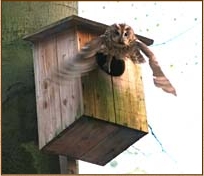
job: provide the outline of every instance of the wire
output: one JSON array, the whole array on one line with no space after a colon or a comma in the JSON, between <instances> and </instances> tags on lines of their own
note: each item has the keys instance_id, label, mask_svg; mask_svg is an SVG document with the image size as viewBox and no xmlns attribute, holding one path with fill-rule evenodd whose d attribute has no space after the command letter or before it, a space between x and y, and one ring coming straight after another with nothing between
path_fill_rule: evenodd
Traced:
<instances>
[{"instance_id":1,"label":"wire","mask_svg":"<svg viewBox=\"0 0 204 176\"><path fill-rule=\"evenodd\" d=\"M174 36L163 42L156 44L151 45L154 46L158 46L166 44L172 41L172 40L176 40L175 39L180 37L193 29L198 25L203 23L201 21L199 22L185 30L186 31L181 32L178 34Z\"/></svg>"},{"instance_id":2,"label":"wire","mask_svg":"<svg viewBox=\"0 0 204 176\"><path fill-rule=\"evenodd\" d=\"M148 124L149 130L150 128L151 133L156 140L159 144L162 150L162 152L166 152L166 151L162 145L162 144L153 131L152 127Z\"/></svg>"},{"instance_id":3,"label":"wire","mask_svg":"<svg viewBox=\"0 0 204 176\"><path fill-rule=\"evenodd\" d=\"M164 152L167 156L171 158L172 161L173 159L174 163L177 163L177 161L165 150L162 144L158 138L157 137L153 130L153 129L148 123L149 130L150 128L151 133L155 139L159 144L162 150L162 152Z\"/></svg>"}]
</instances>

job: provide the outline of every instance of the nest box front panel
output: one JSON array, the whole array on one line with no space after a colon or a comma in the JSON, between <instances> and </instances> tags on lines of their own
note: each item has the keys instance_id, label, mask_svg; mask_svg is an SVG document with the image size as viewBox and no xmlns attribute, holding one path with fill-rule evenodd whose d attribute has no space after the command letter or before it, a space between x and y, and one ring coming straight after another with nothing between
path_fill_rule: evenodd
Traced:
<instances>
[{"instance_id":1,"label":"nest box front panel","mask_svg":"<svg viewBox=\"0 0 204 176\"><path fill-rule=\"evenodd\" d=\"M143 86L142 80L141 69L139 65L137 65L133 64L131 60L127 59L125 61L125 70L123 74L119 77L112 77L113 87L114 100L114 104L116 116L116 123L125 126L146 132L148 132L148 128L146 115L146 111Z\"/></svg>"},{"instance_id":2,"label":"nest box front panel","mask_svg":"<svg viewBox=\"0 0 204 176\"><path fill-rule=\"evenodd\" d=\"M92 117L99 119L104 120L111 122L115 122L115 115L113 97L112 81L110 76L103 71L99 69L97 69L93 71L82 77L82 89L84 112L83 114L87 116ZM94 33L90 33L89 31L83 30L78 30L77 33L78 38L79 42L79 48L83 47L85 43L98 36L100 34ZM95 59L97 58L92 58Z\"/></svg>"},{"instance_id":3,"label":"nest box front panel","mask_svg":"<svg viewBox=\"0 0 204 176\"><path fill-rule=\"evenodd\" d=\"M147 132L148 130L144 97L142 78L140 66L133 64L129 59L125 59L125 69L123 74L119 76L111 76L99 68L93 71L82 77L82 90L84 111L84 115L111 122L125 126L135 129ZM77 31L77 34L79 42L79 48L83 47L82 46L93 38L99 36L96 34L91 34L87 31Z\"/></svg>"}]
</instances>

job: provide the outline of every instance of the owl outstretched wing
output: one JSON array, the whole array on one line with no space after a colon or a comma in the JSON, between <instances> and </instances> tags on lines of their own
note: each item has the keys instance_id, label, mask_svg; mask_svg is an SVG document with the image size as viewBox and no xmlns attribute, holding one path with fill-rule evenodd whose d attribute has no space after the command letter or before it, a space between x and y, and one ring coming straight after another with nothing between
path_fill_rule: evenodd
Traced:
<instances>
[{"instance_id":1,"label":"owl outstretched wing","mask_svg":"<svg viewBox=\"0 0 204 176\"><path fill-rule=\"evenodd\" d=\"M154 40L149 38L147 38L143 36L136 34L135 33L136 38L143 42L144 43L148 46L152 45L154 42Z\"/></svg>"},{"instance_id":2,"label":"owl outstretched wing","mask_svg":"<svg viewBox=\"0 0 204 176\"><path fill-rule=\"evenodd\" d=\"M74 58L70 59L66 59L63 63L60 63L59 69L55 69L55 70L52 77L56 80L58 79L65 80L67 79L79 77L84 74L95 69L97 67L97 63L95 58L94 58L97 52L100 51L103 45L103 37L102 35L98 37L94 39L93 39L84 45Z\"/></svg>"},{"instance_id":3,"label":"owl outstretched wing","mask_svg":"<svg viewBox=\"0 0 204 176\"><path fill-rule=\"evenodd\" d=\"M136 43L136 47L138 47L149 59L149 64L153 72L153 74L154 78L153 78L155 86L156 86L163 89L165 92L170 93L171 93L176 96L177 95L176 92L175 88L174 88L163 72L160 67L158 61L157 61L155 56L153 52L142 42L137 40Z\"/></svg>"}]
</instances>

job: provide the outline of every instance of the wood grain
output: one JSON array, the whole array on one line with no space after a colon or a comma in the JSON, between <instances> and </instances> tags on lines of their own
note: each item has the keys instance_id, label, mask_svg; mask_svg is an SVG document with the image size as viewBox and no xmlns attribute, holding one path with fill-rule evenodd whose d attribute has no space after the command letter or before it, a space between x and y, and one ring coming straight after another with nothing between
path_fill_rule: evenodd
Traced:
<instances>
[{"instance_id":1,"label":"wood grain","mask_svg":"<svg viewBox=\"0 0 204 176\"><path fill-rule=\"evenodd\" d=\"M137 131L118 125L104 121L89 117L83 116L75 122L59 136L52 141L43 148L43 151L55 154L58 154L68 156L100 165L104 165L119 154L126 149L136 141L147 133L137 130Z\"/></svg>"},{"instance_id":2,"label":"wood grain","mask_svg":"<svg viewBox=\"0 0 204 176\"><path fill-rule=\"evenodd\" d=\"M70 80L66 82L66 84L62 83L58 86L60 91L60 103L59 105L62 116L62 129L60 130L64 129L74 122L77 118L79 118L82 114L81 90L81 82L79 78L75 78L77 79ZM77 45L76 34L73 28L67 31L59 34L58 33L56 41L57 53L58 63L59 61L58 68L60 69L61 64L66 60L73 58L76 53L78 52Z\"/></svg>"},{"instance_id":3,"label":"wood grain","mask_svg":"<svg viewBox=\"0 0 204 176\"><path fill-rule=\"evenodd\" d=\"M124 74L119 77L112 77L113 84L115 109L116 117L116 123L125 126L135 129L147 132L148 128L146 120L146 110L145 106L144 95L142 79L141 70L139 65L135 65L128 59L126 59L125 62L126 68Z\"/></svg>"},{"instance_id":4,"label":"wood grain","mask_svg":"<svg viewBox=\"0 0 204 176\"><path fill-rule=\"evenodd\" d=\"M112 84L111 77L106 74L106 73L99 69L93 71L82 77L83 98L84 108L84 115L85 115L112 122L115 122L115 116L113 98ZM79 47L81 48L86 43L98 35L94 34L91 34L87 31L82 31L80 30L76 33L78 34L79 42Z\"/></svg>"},{"instance_id":5,"label":"wood grain","mask_svg":"<svg viewBox=\"0 0 204 176\"><path fill-rule=\"evenodd\" d=\"M76 26L68 27L64 26L67 22L60 24L59 31L63 27L63 31L51 35L36 41L36 34L34 45L34 63L38 120L39 146L43 151L59 155L63 155L101 165L104 165L131 145L143 136L148 133L144 95L140 65L134 65L129 59L125 60L125 70L122 75L113 77L109 75L99 68L84 75L82 77L67 81L66 84L59 82L61 84L55 84L49 81L49 76L54 67L60 69L62 62L72 58L84 44L100 34L97 29L95 32L93 28L90 32L86 27L80 26L78 22ZM52 28L57 30L57 27Z\"/></svg>"},{"instance_id":6,"label":"wood grain","mask_svg":"<svg viewBox=\"0 0 204 176\"><path fill-rule=\"evenodd\" d=\"M61 115L60 110L58 105L60 100L59 99L59 93L58 88L55 84L50 84L47 78L50 73L51 67L56 64L56 53L55 38L53 37L46 40L37 43L34 48L34 65L35 71L36 93L37 109L38 117L38 121L39 143L39 147L41 148L49 141L54 137L56 136L56 129L61 129Z\"/></svg>"}]
</instances>

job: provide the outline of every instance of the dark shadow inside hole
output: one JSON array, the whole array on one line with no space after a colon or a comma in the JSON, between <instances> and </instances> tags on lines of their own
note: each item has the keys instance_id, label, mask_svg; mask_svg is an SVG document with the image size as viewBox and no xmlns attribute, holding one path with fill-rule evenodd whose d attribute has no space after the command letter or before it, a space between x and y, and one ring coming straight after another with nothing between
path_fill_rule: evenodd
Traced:
<instances>
[{"instance_id":1,"label":"dark shadow inside hole","mask_svg":"<svg viewBox=\"0 0 204 176\"><path fill-rule=\"evenodd\" d=\"M101 53L97 53L96 56L96 60L99 66L103 71L112 76L120 76L124 73L125 69L125 64L124 60L119 60L114 57L113 58L111 64L111 70L110 74L105 68L104 70L104 64L105 64L107 59L107 55L105 55Z\"/></svg>"}]
</instances>

